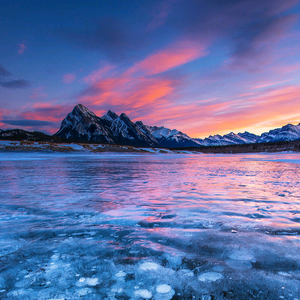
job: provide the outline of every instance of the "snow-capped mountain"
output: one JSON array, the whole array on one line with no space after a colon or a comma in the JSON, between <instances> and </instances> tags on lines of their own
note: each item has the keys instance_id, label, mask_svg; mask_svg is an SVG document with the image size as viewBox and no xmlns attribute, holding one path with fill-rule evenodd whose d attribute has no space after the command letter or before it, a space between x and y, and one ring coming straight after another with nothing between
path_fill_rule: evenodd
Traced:
<instances>
[{"instance_id":1,"label":"snow-capped mountain","mask_svg":"<svg viewBox=\"0 0 300 300\"><path fill-rule=\"evenodd\" d=\"M101 120L105 120L108 124L111 131L114 137L115 143L123 143L127 144L131 141L134 144L142 144L147 146L151 146L155 147L159 146L159 143L147 129L141 121L134 123L131 121L127 115L123 113L119 116L113 112L109 110L107 114L102 117L101 116Z\"/></svg>"},{"instance_id":2,"label":"snow-capped mountain","mask_svg":"<svg viewBox=\"0 0 300 300\"><path fill-rule=\"evenodd\" d=\"M236 134L232 132L223 136L219 135L209 136L208 138L202 139L194 139L200 144L204 146L220 146L225 145L242 144L255 143L259 136L248 132L240 133Z\"/></svg>"},{"instance_id":3,"label":"snow-capped mountain","mask_svg":"<svg viewBox=\"0 0 300 300\"><path fill-rule=\"evenodd\" d=\"M147 135L147 130L142 123L138 125L133 123L126 114L122 114L119 116L115 113L109 110L106 115L100 118L81 104L77 104L74 108L72 112L68 114L66 118L62 121L60 129L55 135L63 138L75 140L90 141L108 144L122 144L140 146L159 146L159 145L155 138L151 135Z\"/></svg>"},{"instance_id":4,"label":"snow-capped mountain","mask_svg":"<svg viewBox=\"0 0 300 300\"><path fill-rule=\"evenodd\" d=\"M62 121L60 129L55 135L67 139L96 142L108 144L118 144L139 146L162 147L171 147L169 148L179 147L218 146L240 144L257 143L300 140L300 125L293 125L289 124L265 133L260 136L247 132L236 134L232 132L223 136L219 135L210 136L203 139L189 137L188 135L175 129L169 129L164 127L150 126L145 125L140 121L133 123L126 114L122 113L120 116L110 110L102 117L97 116L80 103L74 107L72 112L68 114L66 118Z\"/></svg>"},{"instance_id":5,"label":"snow-capped mountain","mask_svg":"<svg viewBox=\"0 0 300 300\"><path fill-rule=\"evenodd\" d=\"M55 135L63 138L75 140L91 141L105 143L110 144L114 144L113 134L102 120L92 112L85 107L81 104L77 104L74 108L71 113L68 114L66 118L62 121L60 129Z\"/></svg>"},{"instance_id":6,"label":"snow-capped mountain","mask_svg":"<svg viewBox=\"0 0 300 300\"><path fill-rule=\"evenodd\" d=\"M268 131L270 132L263 133L257 141L259 143L271 142L286 141L290 141L299 140L300 138L300 123L297 125L288 124L280 128L275 129Z\"/></svg>"},{"instance_id":7,"label":"snow-capped mountain","mask_svg":"<svg viewBox=\"0 0 300 300\"><path fill-rule=\"evenodd\" d=\"M236 134L232 132L223 136L219 135L210 136L204 139L192 138L185 134L175 129L172 130L164 127L150 126L146 126L160 144L161 146L166 147L186 147L209 146L216 146L225 145L240 144L255 143L259 136L248 132L240 133Z\"/></svg>"},{"instance_id":8,"label":"snow-capped mountain","mask_svg":"<svg viewBox=\"0 0 300 300\"><path fill-rule=\"evenodd\" d=\"M146 126L149 131L159 143L162 147L195 147L201 145L196 140L181 132L175 129L172 130L164 127L163 126L159 127L155 126Z\"/></svg>"}]
</instances>

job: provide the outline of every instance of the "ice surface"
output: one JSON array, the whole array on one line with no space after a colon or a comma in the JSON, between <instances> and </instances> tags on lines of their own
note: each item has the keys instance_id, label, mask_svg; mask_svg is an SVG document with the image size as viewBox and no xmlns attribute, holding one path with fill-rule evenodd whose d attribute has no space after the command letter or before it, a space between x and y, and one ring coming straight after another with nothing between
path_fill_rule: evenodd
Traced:
<instances>
[{"instance_id":1,"label":"ice surface","mask_svg":"<svg viewBox=\"0 0 300 300\"><path fill-rule=\"evenodd\" d=\"M237 250L232 251L234 252L229 253L228 257L234 260L251 261L255 262L255 258L252 252L246 249L239 249Z\"/></svg>"},{"instance_id":2,"label":"ice surface","mask_svg":"<svg viewBox=\"0 0 300 300\"><path fill-rule=\"evenodd\" d=\"M212 282L217 281L224 278L222 274L221 273L213 272L208 272L200 274L198 278L200 280L198 281L207 282Z\"/></svg>"},{"instance_id":3,"label":"ice surface","mask_svg":"<svg viewBox=\"0 0 300 300\"><path fill-rule=\"evenodd\" d=\"M232 155L146 154L93 154L73 152L69 153L12 153L2 152L0 158L0 299L10 300L53 299L79 300L84 299L103 299L107 300L126 299L136 300L145 299L159 300L184 299L207 300L218 299L300 299L300 246L299 242L300 206L300 168L298 164L274 161L264 160L267 155ZM276 160L297 159L289 154L277 155Z\"/></svg>"}]
</instances>

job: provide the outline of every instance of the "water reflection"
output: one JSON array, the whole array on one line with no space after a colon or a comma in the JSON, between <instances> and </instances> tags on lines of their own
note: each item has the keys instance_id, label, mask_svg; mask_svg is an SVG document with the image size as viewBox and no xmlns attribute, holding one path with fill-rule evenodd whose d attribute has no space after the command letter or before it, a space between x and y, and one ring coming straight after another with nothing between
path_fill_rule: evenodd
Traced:
<instances>
[{"instance_id":1,"label":"water reflection","mask_svg":"<svg viewBox=\"0 0 300 300\"><path fill-rule=\"evenodd\" d=\"M8 154L0 159L0 225L0 299L48 299L58 297L66 299L148 299L277 299L281 297L291 299L299 297L300 275L300 203L299 164L285 162L290 156L244 155L225 156L201 155L111 155L20 154L18 159Z\"/></svg>"}]
</instances>

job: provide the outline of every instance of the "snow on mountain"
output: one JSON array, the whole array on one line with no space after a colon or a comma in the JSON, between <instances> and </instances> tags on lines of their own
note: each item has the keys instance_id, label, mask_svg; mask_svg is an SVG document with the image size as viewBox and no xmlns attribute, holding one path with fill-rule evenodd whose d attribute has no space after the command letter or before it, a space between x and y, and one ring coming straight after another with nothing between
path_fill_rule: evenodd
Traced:
<instances>
[{"instance_id":1,"label":"snow on mountain","mask_svg":"<svg viewBox=\"0 0 300 300\"><path fill-rule=\"evenodd\" d=\"M71 113L68 114L66 118L62 121L60 129L55 135L64 138L68 139L99 142L111 144L114 144L113 134L102 120L84 106L81 104L77 104L74 108Z\"/></svg>"},{"instance_id":2,"label":"snow on mountain","mask_svg":"<svg viewBox=\"0 0 300 300\"><path fill-rule=\"evenodd\" d=\"M202 139L196 139L199 143L200 144L204 146L218 146L227 145L240 144L255 143L259 136L256 135L248 132L240 133L236 134L232 132L223 136L219 135L209 136L208 138Z\"/></svg>"},{"instance_id":3,"label":"snow on mountain","mask_svg":"<svg viewBox=\"0 0 300 300\"><path fill-rule=\"evenodd\" d=\"M159 127L155 126L146 126L162 147L189 147L198 146L200 145L197 141L185 134L175 129L172 130L164 127L163 126Z\"/></svg>"},{"instance_id":4,"label":"snow on mountain","mask_svg":"<svg viewBox=\"0 0 300 300\"><path fill-rule=\"evenodd\" d=\"M275 129L268 131L270 132L263 133L257 141L258 143L271 142L286 141L290 141L299 140L300 138L300 123L297 125L288 124L280 128Z\"/></svg>"},{"instance_id":5,"label":"snow on mountain","mask_svg":"<svg viewBox=\"0 0 300 300\"><path fill-rule=\"evenodd\" d=\"M247 132L242 133L238 133L238 135L246 141L246 143L255 143L259 137L258 135L251 133L250 133L246 131Z\"/></svg>"},{"instance_id":6,"label":"snow on mountain","mask_svg":"<svg viewBox=\"0 0 300 300\"><path fill-rule=\"evenodd\" d=\"M160 146L152 135L150 136L144 133L140 127L132 122L126 114L122 114L119 116L115 113L109 110L106 115L105 115L100 118L81 104L77 104L74 108L72 112L68 114L66 118L62 122L60 129L55 135L65 138L75 140L91 141L109 144L123 144L139 146Z\"/></svg>"},{"instance_id":7,"label":"snow on mountain","mask_svg":"<svg viewBox=\"0 0 300 300\"><path fill-rule=\"evenodd\" d=\"M216 146L227 145L240 144L255 143L259 136L248 132L240 133L236 134L232 132L223 136L219 135L210 136L204 139L196 138L192 138L185 134L175 129L171 130L162 126L161 127L153 126L146 126L160 144L161 146L166 147L186 147L209 146Z\"/></svg>"},{"instance_id":8,"label":"snow on mountain","mask_svg":"<svg viewBox=\"0 0 300 300\"><path fill-rule=\"evenodd\" d=\"M260 136L247 132L236 134L232 132L223 136L219 135L210 136L204 139L192 138L178 130L154 126L146 126L140 121L133 123L127 115L123 113L120 116L110 110L102 117L97 116L80 103L74 107L72 112L68 114L66 118L62 121L60 129L55 135L65 138L75 140L90 141L109 144L118 144L151 147L186 147L209 146L216 146L255 143L300 140L300 124L296 125L289 124L265 133Z\"/></svg>"}]
</instances>

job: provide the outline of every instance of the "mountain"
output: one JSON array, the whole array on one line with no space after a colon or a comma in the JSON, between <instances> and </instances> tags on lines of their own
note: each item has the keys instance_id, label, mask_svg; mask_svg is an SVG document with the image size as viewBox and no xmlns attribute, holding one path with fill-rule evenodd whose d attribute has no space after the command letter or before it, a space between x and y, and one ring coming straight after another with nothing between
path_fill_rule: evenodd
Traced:
<instances>
[{"instance_id":1,"label":"mountain","mask_svg":"<svg viewBox=\"0 0 300 300\"><path fill-rule=\"evenodd\" d=\"M102 117L97 116L81 104L77 104L74 108L66 117L62 122L60 129L55 135L62 138L80 141L99 142L97 143L129 145L145 147L170 147L168 148L183 147L218 146L257 143L284 141L291 141L300 139L300 125L293 125L289 124L265 133L260 136L247 132L236 134L232 132L223 136L219 135L210 136L203 139L189 137L188 135L175 129L170 129L163 127L145 125L140 121L133 123L127 115L123 113L118 115L110 110Z\"/></svg>"},{"instance_id":2,"label":"mountain","mask_svg":"<svg viewBox=\"0 0 300 300\"><path fill-rule=\"evenodd\" d=\"M52 136L39 132L30 132L19 129L9 130L4 130L0 129L0 139L40 141L53 141L57 142L69 140L78 141L84 141L108 144L113 144L128 145L144 147L167 147L171 148L182 147L217 146L235 145L257 143L263 143L300 140L300 123L297 125L288 124L280 128L274 129L264 133L260 136L247 132L236 134L232 132L223 136L219 135L210 136L203 139L190 137L186 134L175 129L170 129L163 127L145 125L140 121L133 123L127 115L123 113L120 116L110 110L106 114L101 117L96 116L94 113L81 104L77 104L74 108L66 117L62 122L59 131Z\"/></svg>"},{"instance_id":3,"label":"mountain","mask_svg":"<svg viewBox=\"0 0 300 300\"><path fill-rule=\"evenodd\" d=\"M236 134L232 132L223 136L219 135L209 136L208 138L202 139L194 139L200 144L203 146L218 146L227 145L242 144L255 143L259 136L248 132L240 133Z\"/></svg>"},{"instance_id":4,"label":"mountain","mask_svg":"<svg viewBox=\"0 0 300 300\"><path fill-rule=\"evenodd\" d=\"M159 143L162 147L196 147L200 145L196 140L181 132L175 129L172 130L164 127L163 126L159 127L155 126L146 126L148 130L154 137Z\"/></svg>"},{"instance_id":5,"label":"mountain","mask_svg":"<svg viewBox=\"0 0 300 300\"><path fill-rule=\"evenodd\" d=\"M300 140L300 123L297 125L288 124L280 128L275 129L268 131L270 132L263 133L257 141L259 143L273 142L284 141L291 141Z\"/></svg>"},{"instance_id":6,"label":"mountain","mask_svg":"<svg viewBox=\"0 0 300 300\"><path fill-rule=\"evenodd\" d=\"M121 144L125 145L158 147L160 145L151 134L147 134L147 129L141 122L133 123L126 114L123 113L119 116L115 113L109 110L106 115L99 117L82 105L83 104L79 104L74 107L72 112L68 114L66 118L62 121L60 129L55 135L63 138L81 141L97 142L107 144Z\"/></svg>"}]
</instances>

